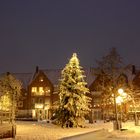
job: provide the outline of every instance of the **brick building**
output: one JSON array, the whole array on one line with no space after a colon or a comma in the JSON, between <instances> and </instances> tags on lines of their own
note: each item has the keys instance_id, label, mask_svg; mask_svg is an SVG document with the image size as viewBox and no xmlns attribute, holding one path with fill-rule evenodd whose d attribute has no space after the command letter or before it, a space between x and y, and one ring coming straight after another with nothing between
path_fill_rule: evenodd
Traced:
<instances>
[{"instance_id":1,"label":"brick building","mask_svg":"<svg viewBox=\"0 0 140 140\"><path fill-rule=\"evenodd\" d=\"M55 69L43 70L38 68L37 66L35 72L31 73L12 73L14 76L22 82L22 95L19 102L18 101L18 106L17 117L26 117L38 119L50 119L52 115L52 106L55 102L59 100L57 89L61 73L61 69ZM85 80L88 84L88 86L90 90L90 95L88 95L92 98L91 105L92 105L90 115L89 113L91 123L93 119L97 120L98 119L103 119L103 113L110 113L107 111L113 112L113 110L112 105L108 104L106 104L107 110L103 111L102 102L103 97L102 94L104 94L100 91L94 89L96 84L100 84L101 82L98 77L95 77L93 73L93 69L91 68L87 68L89 69L84 69L86 77ZM140 86L138 85L140 82L140 72L138 71L134 73L134 68L124 72L126 73L119 76L122 77L127 81L125 82L134 82L139 88Z\"/></svg>"},{"instance_id":2,"label":"brick building","mask_svg":"<svg viewBox=\"0 0 140 140\"><path fill-rule=\"evenodd\" d=\"M23 85L22 94L22 95L19 102L18 103L18 108L17 117L26 117L38 119L50 119L52 115L52 104L53 106L55 102L59 100L57 89L61 73L61 70L59 69L42 70L37 67L34 73L12 73L15 77L21 81ZM93 75L90 68L85 70L86 79L84 79L88 82L88 86L93 80Z\"/></svg>"}]
</instances>

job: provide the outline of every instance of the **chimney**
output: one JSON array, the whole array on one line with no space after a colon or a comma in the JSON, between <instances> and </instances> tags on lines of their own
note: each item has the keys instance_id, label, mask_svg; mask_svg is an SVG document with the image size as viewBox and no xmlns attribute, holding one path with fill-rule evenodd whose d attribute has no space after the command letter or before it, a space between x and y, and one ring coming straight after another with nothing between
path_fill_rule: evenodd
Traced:
<instances>
[{"instance_id":1,"label":"chimney","mask_svg":"<svg viewBox=\"0 0 140 140\"><path fill-rule=\"evenodd\" d=\"M10 72L7 72L6 75L9 76L10 74Z\"/></svg>"},{"instance_id":2,"label":"chimney","mask_svg":"<svg viewBox=\"0 0 140 140\"><path fill-rule=\"evenodd\" d=\"M132 65L132 74L136 75L134 74L136 74L136 70L135 65Z\"/></svg>"},{"instance_id":3,"label":"chimney","mask_svg":"<svg viewBox=\"0 0 140 140\"><path fill-rule=\"evenodd\" d=\"M37 67L36 65L36 73L38 73L39 69L38 65Z\"/></svg>"}]
</instances>

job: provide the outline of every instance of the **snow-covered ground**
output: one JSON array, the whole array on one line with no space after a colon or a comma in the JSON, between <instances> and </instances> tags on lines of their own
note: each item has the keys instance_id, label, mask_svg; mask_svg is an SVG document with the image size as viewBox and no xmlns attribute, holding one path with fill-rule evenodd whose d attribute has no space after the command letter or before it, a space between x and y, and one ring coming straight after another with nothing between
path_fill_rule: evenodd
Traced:
<instances>
[{"instance_id":1,"label":"snow-covered ground","mask_svg":"<svg viewBox=\"0 0 140 140\"><path fill-rule=\"evenodd\" d=\"M89 132L96 131L92 133L90 133L93 139L94 140L140 140L140 126L134 126L134 122L131 122L123 123L123 128L128 129L127 131L120 131L122 132L117 131L113 131L113 124L112 122L102 123L104 122L99 122L92 124L87 124L88 127L84 128L70 128L64 129L54 125L50 123L42 122L17 122L17 133L16 140L55 140L60 139L66 137L82 134ZM75 137L74 140L76 140ZM98 130L100 131L97 131Z\"/></svg>"},{"instance_id":2,"label":"snow-covered ground","mask_svg":"<svg viewBox=\"0 0 140 140\"><path fill-rule=\"evenodd\" d=\"M39 122L41 123L35 122L19 122L21 123L16 123L18 124L17 127L17 137L18 139L25 136L29 136L27 137L30 138L32 137L40 140L47 139L52 140L59 139L65 137L76 135L84 133L90 132L94 130L102 129L102 123L100 123L93 125L93 124L88 126L87 128L61 128L55 125L48 123L46 123L42 122L44 123ZM103 124L105 129L106 128L108 127L108 124Z\"/></svg>"}]
</instances>

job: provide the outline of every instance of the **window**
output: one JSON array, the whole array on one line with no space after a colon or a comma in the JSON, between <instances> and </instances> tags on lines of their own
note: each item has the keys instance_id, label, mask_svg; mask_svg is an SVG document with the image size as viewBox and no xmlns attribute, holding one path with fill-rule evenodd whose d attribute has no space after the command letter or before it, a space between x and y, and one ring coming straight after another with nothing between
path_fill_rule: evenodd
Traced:
<instances>
[{"instance_id":1,"label":"window","mask_svg":"<svg viewBox=\"0 0 140 140\"><path fill-rule=\"evenodd\" d=\"M48 87L45 88L46 95L50 94L50 88Z\"/></svg>"},{"instance_id":2,"label":"window","mask_svg":"<svg viewBox=\"0 0 140 140\"><path fill-rule=\"evenodd\" d=\"M39 96L44 95L44 88L42 87L32 87L32 95L35 96Z\"/></svg>"},{"instance_id":3,"label":"window","mask_svg":"<svg viewBox=\"0 0 140 140\"><path fill-rule=\"evenodd\" d=\"M31 91L33 92L31 93L36 93L37 91L37 87L32 87Z\"/></svg>"},{"instance_id":4,"label":"window","mask_svg":"<svg viewBox=\"0 0 140 140\"><path fill-rule=\"evenodd\" d=\"M41 95L45 92L44 91L43 87L39 87L39 92Z\"/></svg>"},{"instance_id":5,"label":"window","mask_svg":"<svg viewBox=\"0 0 140 140\"><path fill-rule=\"evenodd\" d=\"M43 99L41 98L39 98L39 103L43 103Z\"/></svg>"},{"instance_id":6,"label":"window","mask_svg":"<svg viewBox=\"0 0 140 140\"><path fill-rule=\"evenodd\" d=\"M45 81L43 79L43 77L39 77L39 81L41 82Z\"/></svg>"}]
</instances>

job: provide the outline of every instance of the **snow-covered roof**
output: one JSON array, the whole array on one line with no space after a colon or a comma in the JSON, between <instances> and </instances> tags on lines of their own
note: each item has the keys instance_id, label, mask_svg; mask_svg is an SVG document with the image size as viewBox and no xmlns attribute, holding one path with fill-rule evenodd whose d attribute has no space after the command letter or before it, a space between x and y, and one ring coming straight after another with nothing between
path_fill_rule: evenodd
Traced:
<instances>
[{"instance_id":1,"label":"snow-covered roof","mask_svg":"<svg viewBox=\"0 0 140 140\"><path fill-rule=\"evenodd\" d=\"M40 70L44 72L47 77L51 82L54 86L57 85L58 85L61 74L61 70L63 69L43 69L45 70ZM23 88L24 88L26 89L29 84L32 80L35 73L35 72L31 73L12 73L16 78L22 82L22 84ZM94 78L92 71L92 69L90 68L86 68L88 69L84 69L84 72L86 73L84 73L86 77L85 76L85 80L88 84L88 86L93 82Z\"/></svg>"},{"instance_id":2,"label":"snow-covered roof","mask_svg":"<svg viewBox=\"0 0 140 140\"><path fill-rule=\"evenodd\" d=\"M28 85L32 78L32 75L34 74L30 73L12 73L16 78L22 82L23 89L24 87L26 89Z\"/></svg>"},{"instance_id":3,"label":"snow-covered roof","mask_svg":"<svg viewBox=\"0 0 140 140\"><path fill-rule=\"evenodd\" d=\"M61 74L61 69L45 69L47 70L43 70L43 71L51 82L52 82L53 85L57 85L59 81Z\"/></svg>"},{"instance_id":4,"label":"snow-covered roof","mask_svg":"<svg viewBox=\"0 0 140 140\"><path fill-rule=\"evenodd\" d=\"M47 77L51 82L54 86L58 85L61 74L62 69L44 69L42 70L41 68L41 71L43 71ZM22 82L23 88L25 88L26 89L29 84L33 79L33 77L35 73L35 71L31 73L12 73L14 76ZM92 68L85 68L83 69L85 73L84 73L86 77L85 78L86 83L87 81L88 87L92 84L96 77L94 75L94 69ZM128 81L132 81L135 76L130 69L127 70L123 73L127 76L128 80Z\"/></svg>"},{"instance_id":5,"label":"snow-covered roof","mask_svg":"<svg viewBox=\"0 0 140 140\"><path fill-rule=\"evenodd\" d=\"M20 81L22 82L23 89L24 87L26 89L31 79L32 75L32 73L10 73ZM6 74L7 73L4 73L0 74L0 76L2 76Z\"/></svg>"}]
</instances>

